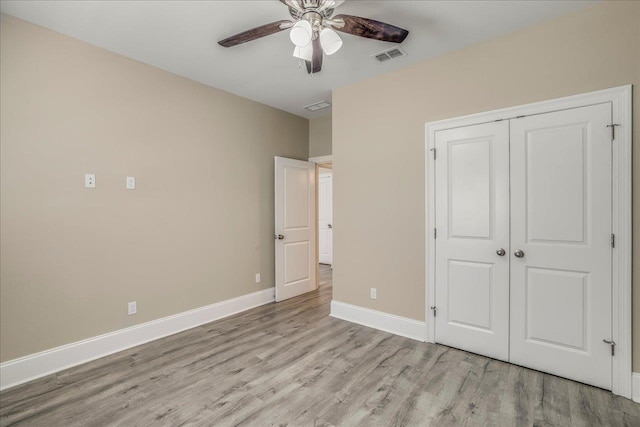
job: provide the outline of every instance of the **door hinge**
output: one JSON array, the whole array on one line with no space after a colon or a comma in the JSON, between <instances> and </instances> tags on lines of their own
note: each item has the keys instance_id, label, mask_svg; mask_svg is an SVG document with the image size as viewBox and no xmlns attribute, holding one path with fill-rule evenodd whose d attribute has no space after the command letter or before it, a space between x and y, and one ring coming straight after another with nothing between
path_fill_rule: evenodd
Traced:
<instances>
[{"instance_id":1,"label":"door hinge","mask_svg":"<svg viewBox=\"0 0 640 427\"><path fill-rule=\"evenodd\" d=\"M622 126L619 124L611 124L606 126L611 128L611 140L614 141L615 139L615 128L618 126Z\"/></svg>"},{"instance_id":2,"label":"door hinge","mask_svg":"<svg viewBox=\"0 0 640 427\"><path fill-rule=\"evenodd\" d=\"M434 239L437 239L437 230L438 229L434 228Z\"/></svg>"},{"instance_id":3,"label":"door hinge","mask_svg":"<svg viewBox=\"0 0 640 427\"><path fill-rule=\"evenodd\" d=\"M436 150L437 152L436 148L432 148L429 150L433 152L433 159L436 160Z\"/></svg>"},{"instance_id":4,"label":"door hinge","mask_svg":"<svg viewBox=\"0 0 640 427\"><path fill-rule=\"evenodd\" d=\"M611 356L615 356L615 348L616 344L615 341L611 340L610 341L605 339L603 339L603 342L610 345L611 347Z\"/></svg>"},{"instance_id":5,"label":"door hinge","mask_svg":"<svg viewBox=\"0 0 640 427\"><path fill-rule=\"evenodd\" d=\"M615 234L612 234L611 237L611 247L614 248L615 248Z\"/></svg>"},{"instance_id":6,"label":"door hinge","mask_svg":"<svg viewBox=\"0 0 640 427\"><path fill-rule=\"evenodd\" d=\"M431 306L430 309L432 310L434 318L435 316L436 318L437 307L435 306Z\"/></svg>"}]
</instances>

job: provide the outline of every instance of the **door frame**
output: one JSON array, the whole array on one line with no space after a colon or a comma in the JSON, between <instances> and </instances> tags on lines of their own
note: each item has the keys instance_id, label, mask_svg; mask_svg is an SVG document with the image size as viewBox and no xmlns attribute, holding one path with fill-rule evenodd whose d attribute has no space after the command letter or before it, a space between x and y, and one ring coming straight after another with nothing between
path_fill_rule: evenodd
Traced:
<instances>
[{"instance_id":1,"label":"door frame","mask_svg":"<svg viewBox=\"0 0 640 427\"><path fill-rule=\"evenodd\" d=\"M326 155L324 156L311 157L307 160L310 162L318 164L321 163L326 163L333 162L333 155Z\"/></svg>"},{"instance_id":2,"label":"door frame","mask_svg":"<svg viewBox=\"0 0 640 427\"><path fill-rule=\"evenodd\" d=\"M437 131L480 124L495 121L506 120L518 117L541 114L610 102L612 106L613 124L620 125L615 127L615 139L612 144L612 232L615 236L615 248L612 253L612 337L616 344L616 355L612 362L612 393L631 399L632 393L632 193L632 84L608 89L496 110L443 120L425 123L425 202L426 206L425 317L427 332L427 342L435 343L435 323L430 316L430 305L435 299L435 164L434 153L435 135Z\"/></svg>"}]
</instances>

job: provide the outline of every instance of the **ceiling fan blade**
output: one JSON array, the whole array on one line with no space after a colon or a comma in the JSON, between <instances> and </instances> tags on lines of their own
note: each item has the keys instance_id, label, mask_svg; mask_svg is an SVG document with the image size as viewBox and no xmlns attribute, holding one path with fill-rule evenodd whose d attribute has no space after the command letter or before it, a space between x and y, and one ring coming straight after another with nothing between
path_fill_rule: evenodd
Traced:
<instances>
[{"instance_id":1,"label":"ceiling fan blade","mask_svg":"<svg viewBox=\"0 0 640 427\"><path fill-rule=\"evenodd\" d=\"M319 38L316 38L313 42L313 54L312 61L305 61L308 73L313 74L320 72L322 68L323 56L323 51L320 42Z\"/></svg>"},{"instance_id":2,"label":"ceiling fan blade","mask_svg":"<svg viewBox=\"0 0 640 427\"><path fill-rule=\"evenodd\" d=\"M251 29L234 35L219 41L218 44L224 47L231 47L279 32L291 26L291 21L285 20L281 20Z\"/></svg>"},{"instance_id":3,"label":"ceiling fan blade","mask_svg":"<svg viewBox=\"0 0 640 427\"><path fill-rule=\"evenodd\" d=\"M409 33L407 30L382 22L370 19L349 15L338 15L332 18L334 22L331 26L336 30L362 37L397 43L403 42ZM344 21L344 26L339 25Z\"/></svg>"}]
</instances>

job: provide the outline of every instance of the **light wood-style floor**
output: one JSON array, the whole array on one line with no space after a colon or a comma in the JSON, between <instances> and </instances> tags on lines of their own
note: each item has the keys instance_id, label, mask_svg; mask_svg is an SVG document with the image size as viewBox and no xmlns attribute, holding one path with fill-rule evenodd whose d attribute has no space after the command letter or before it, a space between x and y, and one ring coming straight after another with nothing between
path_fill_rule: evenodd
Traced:
<instances>
[{"instance_id":1,"label":"light wood-style floor","mask_svg":"<svg viewBox=\"0 0 640 427\"><path fill-rule=\"evenodd\" d=\"M48 426L225 426L229 425L260 426L323 426L478 425L501 426L551 425L640 426L640 405L599 389L443 346L418 342L328 317L331 297L331 269L322 266L320 290L281 303L268 305L147 344L13 388L0 394L0 425Z\"/></svg>"}]
</instances>

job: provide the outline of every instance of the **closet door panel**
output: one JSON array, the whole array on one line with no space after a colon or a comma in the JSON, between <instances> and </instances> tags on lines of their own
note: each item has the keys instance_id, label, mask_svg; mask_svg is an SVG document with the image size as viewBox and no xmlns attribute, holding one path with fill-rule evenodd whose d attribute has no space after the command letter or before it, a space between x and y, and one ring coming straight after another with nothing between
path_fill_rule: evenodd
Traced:
<instances>
[{"instance_id":1,"label":"closet door panel","mask_svg":"<svg viewBox=\"0 0 640 427\"><path fill-rule=\"evenodd\" d=\"M436 250L436 342L504 360L508 359L509 286L508 281L509 271L508 256L500 256L495 252L501 248L508 252L508 178L508 122L500 122L436 132L436 225L437 229Z\"/></svg>"},{"instance_id":2,"label":"closet door panel","mask_svg":"<svg viewBox=\"0 0 640 427\"><path fill-rule=\"evenodd\" d=\"M607 125L611 123L611 106L607 104L597 105L511 120L510 141L511 155L511 309L510 358L511 362L605 388L611 389L611 347L602 341L611 337L611 138Z\"/></svg>"}]
</instances>

